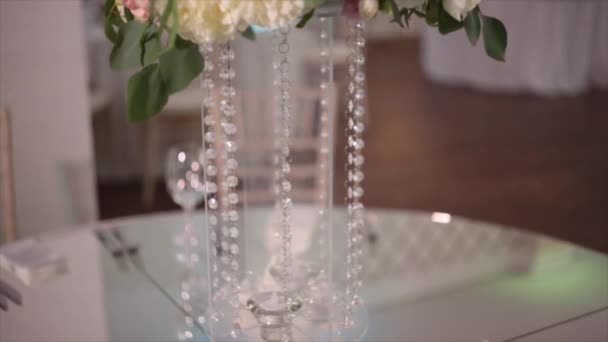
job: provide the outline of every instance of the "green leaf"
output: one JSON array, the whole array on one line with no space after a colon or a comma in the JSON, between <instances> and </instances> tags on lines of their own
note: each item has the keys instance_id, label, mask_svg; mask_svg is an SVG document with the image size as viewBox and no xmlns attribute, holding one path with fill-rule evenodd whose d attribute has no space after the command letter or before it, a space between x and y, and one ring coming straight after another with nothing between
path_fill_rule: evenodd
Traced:
<instances>
[{"instance_id":1,"label":"green leaf","mask_svg":"<svg viewBox=\"0 0 608 342\"><path fill-rule=\"evenodd\" d=\"M445 35L450 33L461 29L464 27L464 23L457 20L452 17L448 12L444 10L443 5L439 9L438 24L440 33Z\"/></svg>"},{"instance_id":2,"label":"green leaf","mask_svg":"<svg viewBox=\"0 0 608 342\"><path fill-rule=\"evenodd\" d=\"M482 15L483 24L483 28L482 32L483 36L485 50L487 55L492 58L499 61L505 61L505 54L507 46L508 38L506 29L503 23L499 20L495 18Z\"/></svg>"},{"instance_id":3,"label":"green leaf","mask_svg":"<svg viewBox=\"0 0 608 342\"><path fill-rule=\"evenodd\" d=\"M246 30L241 33L243 37L244 37L249 40L255 40L256 36L254 31L253 30L252 26L248 26Z\"/></svg>"},{"instance_id":4,"label":"green leaf","mask_svg":"<svg viewBox=\"0 0 608 342\"><path fill-rule=\"evenodd\" d=\"M437 26L439 19L439 8L440 10L439 2L436 0L429 0L427 3L426 10L426 14L425 18L428 25L433 26Z\"/></svg>"},{"instance_id":5,"label":"green leaf","mask_svg":"<svg viewBox=\"0 0 608 342\"><path fill-rule=\"evenodd\" d=\"M128 103L127 108L129 120L135 122L146 120L161 111L168 101L169 94L166 86L161 76L159 64L153 64L144 68L135 74L129 79L128 86Z\"/></svg>"},{"instance_id":6,"label":"green leaf","mask_svg":"<svg viewBox=\"0 0 608 342\"><path fill-rule=\"evenodd\" d=\"M119 37L118 33L112 23L110 19L105 20L105 27L104 29L106 37L113 43L115 43L118 41Z\"/></svg>"},{"instance_id":7,"label":"green leaf","mask_svg":"<svg viewBox=\"0 0 608 342\"><path fill-rule=\"evenodd\" d=\"M466 33L468 38L472 45L476 45L479 39L481 32L481 22L479 12L479 8L477 7L467 14L464 20L464 24Z\"/></svg>"},{"instance_id":8,"label":"green leaf","mask_svg":"<svg viewBox=\"0 0 608 342\"><path fill-rule=\"evenodd\" d=\"M178 37L175 47L160 56L160 72L170 94L173 94L187 87L192 81L196 77L202 72L204 65L203 57L200 53L197 45L191 42L184 40L180 37Z\"/></svg>"},{"instance_id":9,"label":"green leaf","mask_svg":"<svg viewBox=\"0 0 608 342\"><path fill-rule=\"evenodd\" d=\"M160 55L162 51L162 43L158 32L155 26L150 26L147 32L142 37L140 44L142 51L141 55L140 60L141 65L145 66L150 64L154 62Z\"/></svg>"},{"instance_id":10,"label":"green leaf","mask_svg":"<svg viewBox=\"0 0 608 342\"><path fill-rule=\"evenodd\" d=\"M302 16L300 20L297 24L296 27L299 28L304 28L307 23L313 16L315 12L315 9L313 8Z\"/></svg>"},{"instance_id":11,"label":"green leaf","mask_svg":"<svg viewBox=\"0 0 608 342\"><path fill-rule=\"evenodd\" d=\"M126 17L127 21L132 21L134 20L134 16L130 10L130 9L125 6L124 7L125 19Z\"/></svg>"},{"instance_id":12,"label":"green leaf","mask_svg":"<svg viewBox=\"0 0 608 342\"><path fill-rule=\"evenodd\" d=\"M112 43L116 43L119 39L119 35L117 31L124 23L120 17L116 7L115 0L107 0L104 6L104 10L105 24L104 31L106 36Z\"/></svg>"},{"instance_id":13,"label":"green leaf","mask_svg":"<svg viewBox=\"0 0 608 342\"><path fill-rule=\"evenodd\" d=\"M396 23L403 28L404 26L403 22L402 21L402 16L400 11L397 5L394 0L388 0L391 10L393 17L394 18L390 21Z\"/></svg>"},{"instance_id":14,"label":"green leaf","mask_svg":"<svg viewBox=\"0 0 608 342\"><path fill-rule=\"evenodd\" d=\"M116 70L123 70L140 65L140 61L142 50L140 43L141 38L146 28L145 24L136 21L132 21L120 26L118 39L111 53L110 58L111 67Z\"/></svg>"},{"instance_id":15,"label":"green leaf","mask_svg":"<svg viewBox=\"0 0 608 342\"><path fill-rule=\"evenodd\" d=\"M111 12L116 8L116 4L115 0L106 0L105 4L104 5L104 17L107 18L109 17Z\"/></svg>"}]
</instances>

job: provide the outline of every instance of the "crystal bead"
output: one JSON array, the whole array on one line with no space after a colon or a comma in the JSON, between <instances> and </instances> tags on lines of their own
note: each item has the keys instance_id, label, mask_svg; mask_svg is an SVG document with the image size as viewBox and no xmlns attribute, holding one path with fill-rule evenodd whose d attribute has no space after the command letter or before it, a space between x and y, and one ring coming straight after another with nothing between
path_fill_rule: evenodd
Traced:
<instances>
[{"instance_id":1,"label":"crystal bead","mask_svg":"<svg viewBox=\"0 0 608 342\"><path fill-rule=\"evenodd\" d=\"M353 190L353 195L355 198L359 198L363 196L363 188L361 187L355 187Z\"/></svg>"},{"instance_id":2,"label":"crystal bead","mask_svg":"<svg viewBox=\"0 0 608 342\"><path fill-rule=\"evenodd\" d=\"M355 41L355 44L359 47L361 48L365 46L365 39L361 37L357 37Z\"/></svg>"},{"instance_id":3,"label":"crystal bead","mask_svg":"<svg viewBox=\"0 0 608 342\"><path fill-rule=\"evenodd\" d=\"M365 114L365 110L364 106L360 105L358 105L355 109L354 113L356 117L361 117Z\"/></svg>"},{"instance_id":4,"label":"crystal bead","mask_svg":"<svg viewBox=\"0 0 608 342\"><path fill-rule=\"evenodd\" d=\"M353 110L354 106L354 104L352 100L349 100L348 105L348 110L349 112Z\"/></svg>"},{"instance_id":5,"label":"crystal bead","mask_svg":"<svg viewBox=\"0 0 608 342\"><path fill-rule=\"evenodd\" d=\"M358 139L354 140L352 145L355 149L360 150L364 148L364 141L361 139Z\"/></svg>"},{"instance_id":6,"label":"crystal bead","mask_svg":"<svg viewBox=\"0 0 608 342\"><path fill-rule=\"evenodd\" d=\"M363 133L365 127L363 123L361 122L357 122L354 126L353 128L356 133L359 134Z\"/></svg>"},{"instance_id":7,"label":"crystal bead","mask_svg":"<svg viewBox=\"0 0 608 342\"><path fill-rule=\"evenodd\" d=\"M222 250L227 251L229 248L228 242L226 241L221 241L221 244L220 245Z\"/></svg>"},{"instance_id":8,"label":"crystal bead","mask_svg":"<svg viewBox=\"0 0 608 342\"><path fill-rule=\"evenodd\" d=\"M220 109L225 116L234 116L236 113L235 107L230 103L223 103L222 105L221 103Z\"/></svg>"},{"instance_id":9,"label":"crystal bead","mask_svg":"<svg viewBox=\"0 0 608 342\"><path fill-rule=\"evenodd\" d=\"M238 255L239 253L239 248L237 244L234 244L230 245L230 253L234 255Z\"/></svg>"},{"instance_id":10,"label":"crystal bead","mask_svg":"<svg viewBox=\"0 0 608 342\"><path fill-rule=\"evenodd\" d=\"M234 260L231 263L231 267L233 270L234 271L238 271L239 267L239 265L238 261Z\"/></svg>"},{"instance_id":11,"label":"crystal bead","mask_svg":"<svg viewBox=\"0 0 608 342\"><path fill-rule=\"evenodd\" d=\"M360 100L364 99L365 95L365 90L362 88L358 88L356 91L354 96L356 100Z\"/></svg>"},{"instance_id":12,"label":"crystal bead","mask_svg":"<svg viewBox=\"0 0 608 342\"><path fill-rule=\"evenodd\" d=\"M291 198L285 198L283 201L283 206L284 208L288 208L292 207L292 202Z\"/></svg>"},{"instance_id":13,"label":"crystal bead","mask_svg":"<svg viewBox=\"0 0 608 342\"><path fill-rule=\"evenodd\" d=\"M233 79L235 76L235 70L230 67L226 67L221 70L220 69L219 77L225 80Z\"/></svg>"},{"instance_id":14,"label":"crystal bead","mask_svg":"<svg viewBox=\"0 0 608 342\"><path fill-rule=\"evenodd\" d=\"M229 235L229 228L225 226L223 226L222 225L221 230L222 235L228 237Z\"/></svg>"},{"instance_id":15,"label":"crystal bead","mask_svg":"<svg viewBox=\"0 0 608 342\"><path fill-rule=\"evenodd\" d=\"M354 84L351 81L348 86L348 89L351 94L354 92L355 88Z\"/></svg>"},{"instance_id":16,"label":"crystal bead","mask_svg":"<svg viewBox=\"0 0 608 342\"><path fill-rule=\"evenodd\" d=\"M205 62L205 71L209 71L209 72L214 70L214 64L207 59Z\"/></svg>"},{"instance_id":17,"label":"crystal bead","mask_svg":"<svg viewBox=\"0 0 608 342\"><path fill-rule=\"evenodd\" d=\"M204 88L210 89L214 87L214 83L212 79L208 78L207 78L202 81L201 86Z\"/></svg>"},{"instance_id":18,"label":"crystal bead","mask_svg":"<svg viewBox=\"0 0 608 342\"><path fill-rule=\"evenodd\" d=\"M238 178L236 176L232 175L228 177L227 176L226 183L228 187L236 187L238 184Z\"/></svg>"},{"instance_id":19,"label":"crystal bead","mask_svg":"<svg viewBox=\"0 0 608 342\"><path fill-rule=\"evenodd\" d=\"M227 271L223 271L221 272L221 276L225 281L229 282L231 280L231 276L229 275Z\"/></svg>"},{"instance_id":20,"label":"crystal bead","mask_svg":"<svg viewBox=\"0 0 608 342\"><path fill-rule=\"evenodd\" d=\"M204 119L204 124L210 126L215 124L215 119L213 115L206 115Z\"/></svg>"},{"instance_id":21,"label":"crystal bead","mask_svg":"<svg viewBox=\"0 0 608 342\"><path fill-rule=\"evenodd\" d=\"M226 160L226 166L228 170L233 171L237 169L238 165L238 163L236 159L231 159L233 158Z\"/></svg>"},{"instance_id":22,"label":"crystal bead","mask_svg":"<svg viewBox=\"0 0 608 342\"><path fill-rule=\"evenodd\" d=\"M231 210L228 212L229 218L229 220L234 222L237 221L238 221L239 215L237 211L235 210Z\"/></svg>"},{"instance_id":23,"label":"crystal bead","mask_svg":"<svg viewBox=\"0 0 608 342\"><path fill-rule=\"evenodd\" d=\"M235 227L231 227L229 233L231 238L235 239L238 238L239 234L239 230Z\"/></svg>"},{"instance_id":24,"label":"crystal bead","mask_svg":"<svg viewBox=\"0 0 608 342\"><path fill-rule=\"evenodd\" d=\"M218 189L217 184L213 182L207 182L205 188L206 188L206 192L210 194L216 193Z\"/></svg>"},{"instance_id":25,"label":"crystal bead","mask_svg":"<svg viewBox=\"0 0 608 342\"><path fill-rule=\"evenodd\" d=\"M354 78L356 83L361 83L365 80L365 76L364 72L360 71L356 73Z\"/></svg>"},{"instance_id":26,"label":"crystal bead","mask_svg":"<svg viewBox=\"0 0 608 342\"><path fill-rule=\"evenodd\" d=\"M228 203L232 205L236 205L238 203L239 199L237 194L235 193L231 193L227 195Z\"/></svg>"},{"instance_id":27,"label":"crystal bead","mask_svg":"<svg viewBox=\"0 0 608 342\"><path fill-rule=\"evenodd\" d=\"M207 168L207 175L212 177L217 175L217 170L216 166L212 165L208 165Z\"/></svg>"},{"instance_id":28,"label":"crystal bead","mask_svg":"<svg viewBox=\"0 0 608 342\"><path fill-rule=\"evenodd\" d=\"M215 140L215 136L214 132L206 132L205 135L205 141L209 143L213 143Z\"/></svg>"},{"instance_id":29,"label":"crystal bead","mask_svg":"<svg viewBox=\"0 0 608 342\"><path fill-rule=\"evenodd\" d=\"M215 150L210 148L205 151L205 155L207 159L215 159L217 155L216 151Z\"/></svg>"},{"instance_id":30,"label":"crystal bead","mask_svg":"<svg viewBox=\"0 0 608 342\"><path fill-rule=\"evenodd\" d=\"M349 67L348 71L351 76L353 76L355 74L356 70L354 65L352 64L350 64Z\"/></svg>"},{"instance_id":31,"label":"crystal bead","mask_svg":"<svg viewBox=\"0 0 608 342\"><path fill-rule=\"evenodd\" d=\"M291 183L289 181L285 180L281 183L282 189L283 191L287 192L291 191Z\"/></svg>"},{"instance_id":32,"label":"crystal bead","mask_svg":"<svg viewBox=\"0 0 608 342\"><path fill-rule=\"evenodd\" d=\"M237 151L237 143L234 141L226 141L225 143L226 149L228 152L233 153Z\"/></svg>"},{"instance_id":33,"label":"crystal bead","mask_svg":"<svg viewBox=\"0 0 608 342\"><path fill-rule=\"evenodd\" d=\"M365 57L362 55L357 55L356 57L355 55L354 61L356 64L361 65L365 63Z\"/></svg>"},{"instance_id":34,"label":"crystal bead","mask_svg":"<svg viewBox=\"0 0 608 342\"><path fill-rule=\"evenodd\" d=\"M360 166L363 165L364 161L364 157L361 155L356 155L353 160L353 162L356 166Z\"/></svg>"},{"instance_id":35,"label":"crystal bead","mask_svg":"<svg viewBox=\"0 0 608 342\"><path fill-rule=\"evenodd\" d=\"M236 133L237 129L236 125L235 125L231 123L225 123L223 126L224 132L228 135L233 135Z\"/></svg>"},{"instance_id":36,"label":"crystal bead","mask_svg":"<svg viewBox=\"0 0 608 342\"><path fill-rule=\"evenodd\" d=\"M223 49L220 55L220 60L225 61L229 61L234 60L235 56L235 54L234 50L230 49Z\"/></svg>"},{"instance_id":37,"label":"crystal bead","mask_svg":"<svg viewBox=\"0 0 608 342\"><path fill-rule=\"evenodd\" d=\"M282 168L282 172L286 174L290 173L291 169L290 164L288 163L283 163Z\"/></svg>"},{"instance_id":38,"label":"crystal bead","mask_svg":"<svg viewBox=\"0 0 608 342\"><path fill-rule=\"evenodd\" d=\"M214 210L218 208L218 203L216 199L214 198L210 198L208 201L208 205L209 209L210 209Z\"/></svg>"},{"instance_id":39,"label":"crystal bead","mask_svg":"<svg viewBox=\"0 0 608 342\"><path fill-rule=\"evenodd\" d=\"M360 182L364 179L364 175L362 171L356 171L353 175L353 177L352 177L355 182Z\"/></svg>"},{"instance_id":40,"label":"crystal bead","mask_svg":"<svg viewBox=\"0 0 608 342\"><path fill-rule=\"evenodd\" d=\"M230 86L223 86L222 89L222 94L223 96L228 98L233 97L236 95L236 91L234 87Z\"/></svg>"}]
</instances>

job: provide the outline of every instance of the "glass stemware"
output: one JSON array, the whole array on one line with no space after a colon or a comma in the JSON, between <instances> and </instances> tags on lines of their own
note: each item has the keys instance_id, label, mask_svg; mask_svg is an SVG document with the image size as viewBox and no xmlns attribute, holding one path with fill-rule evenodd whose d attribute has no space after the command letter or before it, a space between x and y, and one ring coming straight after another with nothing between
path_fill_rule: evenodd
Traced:
<instances>
[{"instance_id":1,"label":"glass stemware","mask_svg":"<svg viewBox=\"0 0 608 342\"><path fill-rule=\"evenodd\" d=\"M174 145L168 150L165 166L165 180L167 189L171 196L174 202L181 206L186 211L192 211L199 204L203 201L205 195L204 178L203 172L204 168L203 162L204 160L203 150L201 144L193 142L187 142Z\"/></svg>"}]
</instances>

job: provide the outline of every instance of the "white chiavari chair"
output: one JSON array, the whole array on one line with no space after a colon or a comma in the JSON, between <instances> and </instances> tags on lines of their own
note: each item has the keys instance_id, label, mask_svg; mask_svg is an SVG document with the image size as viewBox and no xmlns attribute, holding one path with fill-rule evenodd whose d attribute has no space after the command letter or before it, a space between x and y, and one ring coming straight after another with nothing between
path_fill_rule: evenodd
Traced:
<instances>
[{"instance_id":1,"label":"white chiavari chair","mask_svg":"<svg viewBox=\"0 0 608 342\"><path fill-rule=\"evenodd\" d=\"M273 184L275 168L273 164L274 152L274 132L277 122L276 116L277 104L272 89L243 90L234 98L238 113L234 118L237 129L236 141L238 146L238 155L239 163L238 174L240 182L239 190L249 204L267 204L273 202L275 197ZM292 134L290 138L290 152L292 159L290 175L292 186L291 196L294 201L302 203L313 203L320 192L318 161L320 160L321 139L319 122L321 114L320 102L321 98L320 90L316 88L292 88L291 93L291 114ZM219 105L212 106L212 116L220 117ZM219 156L222 152L223 144L216 144ZM219 94L214 91L213 96L217 101ZM336 116L330 113L329 117L335 120ZM218 131L215 136L221 136L223 132ZM335 127L333 123L329 123L329 127Z\"/></svg>"}]
</instances>

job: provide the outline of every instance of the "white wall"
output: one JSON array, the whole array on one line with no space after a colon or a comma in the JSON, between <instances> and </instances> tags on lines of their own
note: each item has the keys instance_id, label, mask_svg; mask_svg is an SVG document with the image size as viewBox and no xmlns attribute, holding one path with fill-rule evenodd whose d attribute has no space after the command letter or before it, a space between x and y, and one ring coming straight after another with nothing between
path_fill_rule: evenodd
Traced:
<instances>
[{"instance_id":1,"label":"white wall","mask_svg":"<svg viewBox=\"0 0 608 342\"><path fill-rule=\"evenodd\" d=\"M13 115L13 142L16 184L18 232L21 236L56 228L78 220L78 212L86 212L89 218L96 216L96 201L92 163L92 151L84 37L80 1L76 0L52 1L39 0L35 1L0 0L0 105L9 107Z\"/></svg>"}]
</instances>

